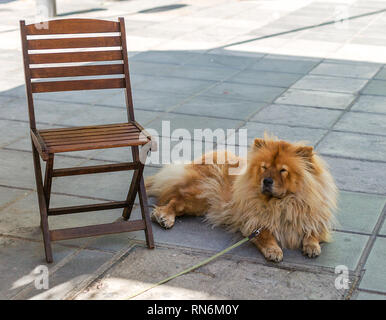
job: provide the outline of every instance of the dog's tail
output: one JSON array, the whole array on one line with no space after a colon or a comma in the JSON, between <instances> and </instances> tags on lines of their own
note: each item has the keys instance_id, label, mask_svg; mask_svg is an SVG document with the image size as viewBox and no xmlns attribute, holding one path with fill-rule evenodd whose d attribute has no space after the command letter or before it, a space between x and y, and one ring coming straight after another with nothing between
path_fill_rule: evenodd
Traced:
<instances>
[{"instance_id":1,"label":"dog's tail","mask_svg":"<svg viewBox=\"0 0 386 320\"><path fill-rule=\"evenodd\" d=\"M183 180L185 173L184 164L172 164L165 166L159 171L154 175L146 178L145 181L145 185L148 195L154 197L159 197L163 194L167 193L174 186L178 184Z\"/></svg>"},{"instance_id":2,"label":"dog's tail","mask_svg":"<svg viewBox=\"0 0 386 320\"><path fill-rule=\"evenodd\" d=\"M145 185L146 191L148 196L157 196L154 193L154 189L152 188L154 184L155 180L155 176L154 175L145 178Z\"/></svg>"}]
</instances>

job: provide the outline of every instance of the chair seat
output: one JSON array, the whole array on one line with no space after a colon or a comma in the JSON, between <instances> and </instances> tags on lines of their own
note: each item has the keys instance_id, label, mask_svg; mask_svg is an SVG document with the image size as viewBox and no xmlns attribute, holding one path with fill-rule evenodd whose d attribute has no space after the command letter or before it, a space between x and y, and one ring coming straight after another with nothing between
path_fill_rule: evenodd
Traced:
<instances>
[{"instance_id":1,"label":"chair seat","mask_svg":"<svg viewBox=\"0 0 386 320\"><path fill-rule=\"evenodd\" d=\"M34 143L39 145L36 146L44 155L57 153L86 150L112 148L130 146L137 146L146 144L150 139L146 134L142 132L139 125L134 121L129 123L124 123L104 125L66 128L39 130L32 132L35 136Z\"/></svg>"}]
</instances>

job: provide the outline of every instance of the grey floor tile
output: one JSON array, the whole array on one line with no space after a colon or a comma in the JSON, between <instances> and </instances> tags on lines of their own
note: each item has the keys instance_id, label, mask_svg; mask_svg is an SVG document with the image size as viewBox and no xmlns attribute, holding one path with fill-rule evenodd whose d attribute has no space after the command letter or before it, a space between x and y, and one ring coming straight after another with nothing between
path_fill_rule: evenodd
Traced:
<instances>
[{"instance_id":1,"label":"grey floor tile","mask_svg":"<svg viewBox=\"0 0 386 320\"><path fill-rule=\"evenodd\" d=\"M250 119L253 121L258 121L270 123L310 127L321 128L328 128L332 126L341 113L341 111L316 108L312 108L288 105L273 104L265 108Z\"/></svg>"},{"instance_id":2,"label":"grey floor tile","mask_svg":"<svg viewBox=\"0 0 386 320\"><path fill-rule=\"evenodd\" d=\"M218 118L212 118L200 116L196 116L186 115L171 113L167 113L162 116L151 122L146 125L145 129L155 130L155 132L158 132L158 136L169 136L175 134L176 136L178 132L174 132L174 130L179 129L183 129L187 135L191 137L185 136L186 139L194 139L194 130L196 129L200 131L203 129L207 129L225 131L228 129L236 129L242 125L243 121ZM170 128L170 132L168 132L167 128ZM150 134L153 133L149 130Z\"/></svg>"},{"instance_id":3,"label":"grey floor tile","mask_svg":"<svg viewBox=\"0 0 386 320\"><path fill-rule=\"evenodd\" d=\"M367 193L371 193L384 194L386 189L386 180L383 174L379 174L386 171L386 163L371 162L360 160L352 160L325 156L323 157L329 165L330 169L339 189L350 191L355 191Z\"/></svg>"},{"instance_id":4,"label":"grey floor tile","mask_svg":"<svg viewBox=\"0 0 386 320\"><path fill-rule=\"evenodd\" d=\"M29 135L29 124L25 122L8 120L0 120L0 146L3 147L8 145L20 139Z\"/></svg>"},{"instance_id":5,"label":"grey floor tile","mask_svg":"<svg viewBox=\"0 0 386 320\"><path fill-rule=\"evenodd\" d=\"M377 73L381 66L356 65L340 64L333 63L323 62L311 71L310 74L332 76L349 77L370 79Z\"/></svg>"},{"instance_id":6,"label":"grey floor tile","mask_svg":"<svg viewBox=\"0 0 386 320\"><path fill-rule=\"evenodd\" d=\"M208 67L229 68L239 69L240 70L248 67L255 63L260 57L253 58L249 57L241 57L229 55L221 54L201 54L192 59L187 62L187 65L208 66Z\"/></svg>"},{"instance_id":7,"label":"grey floor tile","mask_svg":"<svg viewBox=\"0 0 386 320\"><path fill-rule=\"evenodd\" d=\"M382 227L381 228L379 232L380 235L382 235L386 236L386 223L384 222Z\"/></svg>"},{"instance_id":8,"label":"grey floor tile","mask_svg":"<svg viewBox=\"0 0 386 320\"><path fill-rule=\"evenodd\" d=\"M334 127L334 129L346 131L358 132L362 133L386 135L386 115L382 115L366 113L360 113L348 112L340 119Z\"/></svg>"},{"instance_id":9,"label":"grey floor tile","mask_svg":"<svg viewBox=\"0 0 386 320\"><path fill-rule=\"evenodd\" d=\"M261 70L281 72L297 73L302 74L307 74L319 61L310 60L296 59L297 58L291 59L284 59L277 57L278 58L265 57L257 62L252 68L256 70Z\"/></svg>"},{"instance_id":10,"label":"grey floor tile","mask_svg":"<svg viewBox=\"0 0 386 320\"><path fill-rule=\"evenodd\" d=\"M375 242L370 254L364 267L365 273L360 283L359 288L364 289L380 291L386 293L386 275L384 271L384 267L386 263L386 253L385 249L386 243L386 238L380 238L378 237Z\"/></svg>"},{"instance_id":11,"label":"grey floor tile","mask_svg":"<svg viewBox=\"0 0 386 320\"><path fill-rule=\"evenodd\" d=\"M379 294L375 293L371 293L363 291L360 291L356 297L355 299L358 300L386 300L386 295Z\"/></svg>"},{"instance_id":12,"label":"grey floor tile","mask_svg":"<svg viewBox=\"0 0 386 320\"><path fill-rule=\"evenodd\" d=\"M63 299L66 295L83 281L92 275L96 270L110 259L113 257L111 253L102 252L94 250L83 250L68 262L53 274L49 278L49 290L40 290L34 289L25 294L20 296L21 299L42 300L52 300Z\"/></svg>"},{"instance_id":13,"label":"grey floor tile","mask_svg":"<svg viewBox=\"0 0 386 320\"><path fill-rule=\"evenodd\" d=\"M384 136L366 135L356 134L341 132L330 132L322 141L318 146L317 150L321 153L326 155L339 156L367 160L372 160L385 161L386 145L386 139Z\"/></svg>"},{"instance_id":14,"label":"grey floor tile","mask_svg":"<svg viewBox=\"0 0 386 320\"><path fill-rule=\"evenodd\" d=\"M153 77L152 79L144 82L141 86L141 90L153 90L157 91L174 93L185 94L195 94L208 88L216 82L206 80L186 79L167 77Z\"/></svg>"},{"instance_id":15,"label":"grey floor tile","mask_svg":"<svg viewBox=\"0 0 386 320\"><path fill-rule=\"evenodd\" d=\"M252 102L244 101L228 98L205 96L200 96L194 97L194 98L183 104L179 107L173 110L173 112L189 114L194 115L215 117L245 120L262 108L267 104L260 102Z\"/></svg>"},{"instance_id":16,"label":"grey floor tile","mask_svg":"<svg viewBox=\"0 0 386 320\"><path fill-rule=\"evenodd\" d=\"M299 127L290 127L282 125L274 124L264 124L260 123L248 122L245 126L241 127L247 129L248 141L248 145L252 142L255 137L263 137L265 132L272 135L276 136L282 140L287 140L293 142L306 141L313 145L325 134L325 130L319 129L314 129Z\"/></svg>"},{"instance_id":17,"label":"grey floor tile","mask_svg":"<svg viewBox=\"0 0 386 320\"><path fill-rule=\"evenodd\" d=\"M339 265L346 265L351 270L355 269L359 261L360 256L364 248L369 237L361 235L357 235L339 232L334 232L332 242L322 244L322 252L320 256L314 259L307 258L301 254L301 249L293 250L284 249L283 253L284 253L283 261L287 263L291 263L299 265L319 266L323 267L334 268ZM258 258L264 259L256 247L251 243L249 243L244 246L233 251L236 256L252 257L261 256Z\"/></svg>"},{"instance_id":18,"label":"grey floor tile","mask_svg":"<svg viewBox=\"0 0 386 320\"><path fill-rule=\"evenodd\" d=\"M386 203L386 196L380 196L368 194L347 192L341 191L339 195L338 204L338 208L336 216L338 221L337 229L347 231L362 232L371 234Z\"/></svg>"},{"instance_id":19,"label":"grey floor tile","mask_svg":"<svg viewBox=\"0 0 386 320\"><path fill-rule=\"evenodd\" d=\"M207 250L221 250L237 241L238 235L228 233L222 228L212 228L211 226L204 222L203 217L182 216L177 218L175 224L172 229L165 230L156 223L152 223L155 242L161 244L177 245L186 247ZM144 240L145 238L143 232L136 232L130 234L137 239ZM139 209L136 209L133 213L133 217L139 217L140 215Z\"/></svg>"},{"instance_id":20,"label":"grey floor tile","mask_svg":"<svg viewBox=\"0 0 386 320\"><path fill-rule=\"evenodd\" d=\"M0 151L0 160L2 164L0 167L0 184L2 185L32 189L35 188L35 181L33 168L32 153L28 153L19 151L5 150L4 149Z\"/></svg>"},{"instance_id":21,"label":"grey floor tile","mask_svg":"<svg viewBox=\"0 0 386 320\"><path fill-rule=\"evenodd\" d=\"M10 205L16 201L23 198L24 197L29 193L28 191L11 188L4 187L0 187L0 211L4 208Z\"/></svg>"},{"instance_id":22,"label":"grey floor tile","mask_svg":"<svg viewBox=\"0 0 386 320\"><path fill-rule=\"evenodd\" d=\"M1 220L2 222L0 227L1 233L37 240L41 240L41 232L39 227L40 223L40 216L36 192L30 192L28 196L1 210ZM49 222L50 229L58 229L113 222L120 217L120 210L108 210L98 212L50 217ZM51 199L51 208L59 207L79 205L99 203L103 201L98 200L88 199L71 196L52 194ZM80 243L73 240L63 242L69 244L75 244ZM128 189L127 185L126 194Z\"/></svg>"},{"instance_id":23,"label":"grey floor tile","mask_svg":"<svg viewBox=\"0 0 386 320\"><path fill-rule=\"evenodd\" d=\"M56 266L61 260L73 253L74 253L75 249L61 246L56 244L53 245L53 250L54 262L51 264L46 264L44 253L43 242L35 242L19 239L4 237L0 237L0 299L10 299L36 280L33 272L35 268L41 265L46 265L48 266L49 270Z\"/></svg>"},{"instance_id":24,"label":"grey floor tile","mask_svg":"<svg viewBox=\"0 0 386 320\"><path fill-rule=\"evenodd\" d=\"M360 91L365 85L367 81L362 79L345 78L324 76L314 75L306 75L292 86L292 88L313 90L333 92L352 93L356 93Z\"/></svg>"},{"instance_id":25,"label":"grey floor tile","mask_svg":"<svg viewBox=\"0 0 386 320\"><path fill-rule=\"evenodd\" d=\"M370 94L375 95L386 96L386 81L380 80L371 80L367 85L361 92L363 94Z\"/></svg>"},{"instance_id":26,"label":"grey floor tile","mask_svg":"<svg viewBox=\"0 0 386 320\"><path fill-rule=\"evenodd\" d=\"M303 76L299 74L284 73L280 72L260 71L245 70L232 77L229 81L239 83L243 83L257 85L273 86L282 87L288 87L295 83L299 79Z\"/></svg>"},{"instance_id":27,"label":"grey floor tile","mask_svg":"<svg viewBox=\"0 0 386 320\"><path fill-rule=\"evenodd\" d=\"M386 69L384 66L377 74L374 78L377 79L382 80L386 80Z\"/></svg>"},{"instance_id":28,"label":"grey floor tile","mask_svg":"<svg viewBox=\"0 0 386 320\"><path fill-rule=\"evenodd\" d=\"M386 97L379 96L365 95L361 95L357 101L354 104L351 109L353 111L373 112L378 113L386 113Z\"/></svg>"},{"instance_id":29,"label":"grey floor tile","mask_svg":"<svg viewBox=\"0 0 386 320\"><path fill-rule=\"evenodd\" d=\"M188 61L200 56L202 54L189 51L176 51L171 50L167 51L148 51L140 53L131 58L130 61L139 61L156 62L163 63L182 64Z\"/></svg>"},{"instance_id":30,"label":"grey floor tile","mask_svg":"<svg viewBox=\"0 0 386 320\"><path fill-rule=\"evenodd\" d=\"M289 89L275 101L276 103L285 104L299 105L304 106L309 106L322 108L343 109L347 108L352 102L355 98L355 96L351 94L328 92L315 91L305 90Z\"/></svg>"},{"instance_id":31,"label":"grey floor tile","mask_svg":"<svg viewBox=\"0 0 386 320\"><path fill-rule=\"evenodd\" d=\"M204 66L189 66L185 65L174 69L170 72L170 76L183 78L186 79L191 79L208 80L219 81L227 79L239 71L229 68L220 68Z\"/></svg>"},{"instance_id":32,"label":"grey floor tile","mask_svg":"<svg viewBox=\"0 0 386 320\"><path fill-rule=\"evenodd\" d=\"M174 64L164 63L151 62L137 61L130 61L129 65L131 77L138 86L141 82L137 81L140 79L145 79L149 77L140 77L140 75L155 76L169 76L174 70L178 68L178 66Z\"/></svg>"},{"instance_id":33,"label":"grey floor tile","mask_svg":"<svg viewBox=\"0 0 386 320\"><path fill-rule=\"evenodd\" d=\"M235 99L249 100L254 101L267 102L271 102L284 92L285 88L262 86L242 84L229 82L225 82L219 84L205 92L206 95L211 95L219 97L226 97L228 96Z\"/></svg>"}]
</instances>

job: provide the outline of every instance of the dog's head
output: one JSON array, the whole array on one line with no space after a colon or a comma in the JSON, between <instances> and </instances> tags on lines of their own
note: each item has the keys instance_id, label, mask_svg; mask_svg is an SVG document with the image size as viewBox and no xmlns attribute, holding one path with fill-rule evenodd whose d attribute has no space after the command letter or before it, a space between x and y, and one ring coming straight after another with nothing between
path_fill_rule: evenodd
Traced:
<instances>
[{"instance_id":1,"label":"dog's head","mask_svg":"<svg viewBox=\"0 0 386 320\"><path fill-rule=\"evenodd\" d=\"M288 142L274 139L262 139L256 138L252 144L248 158L248 172L249 176L256 188L257 192L268 198L282 198L287 195L296 193L302 185L305 172L313 170L313 147L297 144L292 144Z\"/></svg>"}]
</instances>

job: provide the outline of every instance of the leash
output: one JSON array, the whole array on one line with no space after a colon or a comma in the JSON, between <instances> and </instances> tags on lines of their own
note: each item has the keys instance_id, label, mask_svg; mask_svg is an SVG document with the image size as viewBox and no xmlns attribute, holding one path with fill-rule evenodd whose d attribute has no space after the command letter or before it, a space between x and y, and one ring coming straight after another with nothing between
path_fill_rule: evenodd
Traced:
<instances>
[{"instance_id":1,"label":"leash","mask_svg":"<svg viewBox=\"0 0 386 320\"><path fill-rule=\"evenodd\" d=\"M167 278L157 283L126 298L125 299L125 300L129 300L142 294L160 285L167 283L167 282L180 276L190 272L210 262L233 249L238 247L246 242L251 240L256 237L260 234L262 228L260 227L252 232L250 235L244 238L238 242L216 254L201 262L181 272Z\"/></svg>"}]
</instances>

